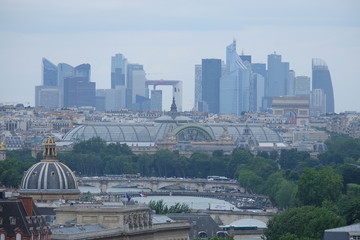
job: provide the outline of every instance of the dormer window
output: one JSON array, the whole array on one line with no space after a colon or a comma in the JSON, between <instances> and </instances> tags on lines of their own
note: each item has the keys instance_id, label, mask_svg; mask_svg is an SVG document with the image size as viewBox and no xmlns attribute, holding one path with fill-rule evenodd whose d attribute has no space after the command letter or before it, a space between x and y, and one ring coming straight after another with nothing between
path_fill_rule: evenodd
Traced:
<instances>
[{"instance_id":1,"label":"dormer window","mask_svg":"<svg viewBox=\"0 0 360 240\"><path fill-rule=\"evenodd\" d=\"M37 171L33 171L32 175L35 176L37 175Z\"/></svg>"},{"instance_id":2,"label":"dormer window","mask_svg":"<svg viewBox=\"0 0 360 240\"><path fill-rule=\"evenodd\" d=\"M16 225L16 218L14 217L9 217L10 224L12 225Z\"/></svg>"},{"instance_id":3,"label":"dormer window","mask_svg":"<svg viewBox=\"0 0 360 240\"><path fill-rule=\"evenodd\" d=\"M55 176L55 172L53 171L51 171L51 176Z\"/></svg>"}]
</instances>

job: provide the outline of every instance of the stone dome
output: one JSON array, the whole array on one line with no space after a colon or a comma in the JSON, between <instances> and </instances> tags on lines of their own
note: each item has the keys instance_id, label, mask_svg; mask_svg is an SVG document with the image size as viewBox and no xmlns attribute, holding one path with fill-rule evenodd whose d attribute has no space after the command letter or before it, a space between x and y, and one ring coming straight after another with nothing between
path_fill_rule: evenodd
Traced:
<instances>
[{"instance_id":1,"label":"stone dome","mask_svg":"<svg viewBox=\"0 0 360 240\"><path fill-rule=\"evenodd\" d=\"M54 189L56 190L77 189L77 184L76 179L71 169L64 164L57 161L49 162L41 161L41 162L34 164L25 174L22 181L21 185L22 189L26 189L49 190Z\"/></svg>"},{"instance_id":2,"label":"stone dome","mask_svg":"<svg viewBox=\"0 0 360 240\"><path fill-rule=\"evenodd\" d=\"M58 161L57 156L56 145L54 140L50 135L44 144L43 158L40 162L35 164L28 169L25 173L22 179L20 193L24 195L31 195L35 194L46 195L59 195L63 198L67 198L63 195L79 195L80 191L78 189L77 181L75 176L69 167L62 163Z\"/></svg>"}]
</instances>

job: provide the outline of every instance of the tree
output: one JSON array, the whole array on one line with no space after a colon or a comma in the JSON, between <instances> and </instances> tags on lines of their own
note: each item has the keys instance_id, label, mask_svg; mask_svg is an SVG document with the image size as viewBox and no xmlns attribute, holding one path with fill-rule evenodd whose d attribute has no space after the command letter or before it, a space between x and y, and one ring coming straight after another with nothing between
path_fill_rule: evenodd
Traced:
<instances>
[{"instance_id":1,"label":"tree","mask_svg":"<svg viewBox=\"0 0 360 240\"><path fill-rule=\"evenodd\" d=\"M293 182L289 181L285 179L282 179L280 183L278 184L278 188L275 194L275 203L279 208L286 209L295 205L296 199L297 189L298 189L297 185Z\"/></svg>"},{"instance_id":2,"label":"tree","mask_svg":"<svg viewBox=\"0 0 360 240\"><path fill-rule=\"evenodd\" d=\"M310 159L310 154L306 152L299 152L295 149L290 149L292 150L281 150L281 153L279 161L280 164L282 169L295 169L298 165L298 164L307 160Z\"/></svg>"},{"instance_id":3,"label":"tree","mask_svg":"<svg viewBox=\"0 0 360 240\"><path fill-rule=\"evenodd\" d=\"M311 206L305 206L303 207L290 209L271 218L268 223L267 228L264 232L264 234L267 240L294 239L289 237L296 237L295 239L299 238L301 239L308 238L316 240L321 240L325 229L336 228L344 225L345 223L343 219L332 212L325 209Z\"/></svg>"},{"instance_id":4,"label":"tree","mask_svg":"<svg viewBox=\"0 0 360 240\"><path fill-rule=\"evenodd\" d=\"M232 178L237 177L236 175L238 167L241 164L248 164L252 157L253 157L251 153L250 152L243 149L237 148L238 149L234 149L229 162L228 167L228 176Z\"/></svg>"},{"instance_id":5,"label":"tree","mask_svg":"<svg viewBox=\"0 0 360 240\"><path fill-rule=\"evenodd\" d=\"M163 200L156 201L152 200L151 200L149 204L150 209L154 210L156 213L157 214L179 213L190 213L191 211L190 207L186 204L185 203L179 204L181 203L174 203L176 204L169 207L168 207Z\"/></svg>"},{"instance_id":6,"label":"tree","mask_svg":"<svg viewBox=\"0 0 360 240\"><path fill-rule=\"evenodd\" d=\"M304 205L311 205L320 207L325 200L336 202L341 197L341 193L343 185L342 176L338 174L331 168L327 168L317 171L313 169L307 168L304 172L300 177L298 183L298 198L300 202Z\"/></svg>"},{"instance_id":7,"label":"tree","mask_svg":"<svg viewBox=\"0 0 360 240\"><path fill-rule=\"evenodd\" d=\"M74 145L73 150L73 152L78 153L97 153L97 154L105 151L107 146L105 141L99 137L94 137L86 141L82 141Z\"/></svg>"},{"instance_id":8,"label":"tree","mask_svg":"<svg viewBox=\"0 0 360 240\"><path fill-rule=\"evenodd\" d=\"M238 180L240 184L241 185L246 188L247 192L249 188L256 191L258 190L258 186L262 184L264 180L255 173L253 171L244 169L239 171L239 175Z\"/></svg>"},{"instance_id":9,"label":"tree","mask_svg":"<svg viewBox=\"0 0 360 240\"><path fill-rule=\"evenodd\" d=\"M347 223L347 224L351 224L360 222L360 197L359 197L351 199L351 200L346 204L344 209L344 213Z\"/></svg>"},{"instance_id":10,"label":"tree","mask_svg":"<svg viewBox=\"0 0 360 240\"><path fill-rule=\"evenodd\" d=\"M288 233L284 235L278 240L315 240L312 238L299 238L294 234Z\"/></svg>"}]
</instances>

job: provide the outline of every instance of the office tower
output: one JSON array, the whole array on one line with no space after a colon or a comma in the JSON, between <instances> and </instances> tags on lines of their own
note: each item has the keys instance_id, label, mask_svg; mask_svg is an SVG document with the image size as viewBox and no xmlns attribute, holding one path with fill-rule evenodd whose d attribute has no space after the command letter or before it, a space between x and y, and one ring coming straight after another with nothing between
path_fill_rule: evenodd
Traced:
<instances>
[{"instance_id":1,"label":"office tower","mask_svg":"<svg viewBox=\"0 0 360 240\"><path fill-rule=\"evenodd\" d=\"M310 100L310 114L314 116L319 116L326 113L326 97L325 93L323 89L314 89L311 91Z\"/></svg>"},{"instance_id":2,"label":"office tower","mask_svg":"<svg viewBox=\"0 0 360 240\"><path fill-rule=\"evenodd\" d=\"M129 64L128 67L127 85L127 89L129 89L128 93L131 94L131 104L136 103L136 97L139 96L146 97L145 84L146 78L146 74L143 68L143 65L137 64Z\"/></svg>"},{"instance_id":3,"label":"office tower","mask_svg":"<svg viewBox=\"0 0 360 240\"><path fill-rule=\"evenodd\" d=\"M219 113L219 92L221 73L222 69L221 68L221 60L219 59L202 59L202 100L208 105L208 109L210 113Z\"/></svg>"},{"instance_id":4,"label":"office tower","mask_svg":"<svg viewBox=\"0 0 360 240\"><path fill-rule=\"evenodd\" d=\"M151 103L150 110L155 111L162 111L162 90L151 90Z\"/></svg>"},{"instance_id":5,"label":"office tower","mask_svg":"<svg viewBox=\"0 0 360 240\"><path fill-rule=\"evenodd\" d=\"M36 86L35 89L35 107L54 108L56 108L60 106L62 102L61 93L61 88L57 86Z\"/></svg>"},{"instance_id":6,"label":"office tower","mask_svg":"<svg viewBox=\"0 0 360 240\"><path fill-rule=\"evenodd\" d=\"M42 82L43 86L57 86L58 84L58 73L57 66L45 58L42 58Z\"/></svg>"},{"instance_id":7,"label":"office tower","mask_svg":"<svg viewBox=\"0 0 360 240\"><path fill-rule=\"evenodd\" d=\"M95 83L93 82L89 82L87 78L88 77L67 77L64 81L64 107L74 107L91 106L95 107Z\"/></svg>"},{"instance_id":8,"label":"office tower","mask_svg":"<svg viewBox=\"0 0 360 240\"><path fill-rule=\"evenodd\" d=\"M254 89L256 92L256 96L259 96L259 94L263 96L262 97L261 102L257 101L260 100L256 97L256 105L258 110L255 111L265 111L268 105L270 105L270 103L267 103L272 101L265 97L266 86L267 80L267 75L266 64L264 63L252 63L251 66L252 73L256 75L257 74L258 74L263 77L264 85L264 94L261 94L261 90L255 89ZM260 78L256 76L256 80Z\"/></svg>"},{"instance_id":9,"label":"office tower","mask_svg":"<svg viewBox=\"0 0 360 240\"><path fill-rule=\"evenodd\" d=\"M195 102L195 110L199 111L199 102L203 101L202 100L202 68L201 64L196 64L195 67Z\"/></svg>"},{"instance_id":10,"label":"office tower","mask_svg":"<svg viewBox=\"0 0 360 240\"><path fill-rule=\"evenodd\" d=\"M289 72L289 63L281 61L281 55L278 55L276 53L268 55L268 70L266 96L268 97L279 96L283 96L287 95L287 84Z\"/></svg>"},{"instance_id":11,"label":"office tower","mask_svg":"<svg viewBox=\"0 0 360 240\"><path fill-rule=\"evenodd\" d=\"M124 86L116 86L116 88L114 89L97 89L96 92L96 110L103 111L118 111L125 108L125 101L126 91Z\"/></svg>"},{"instance_id":12,"label":"office tower","mask_svg":"<svg viewBox=\"0 0 360 240\"><path fill-rule=\"evenodd\" d=\"M226 71L225 75L221 78L220 85L220 113L225 114L241 115L242 112L250 110L250 92L251 88L250 84L251 80L251 64L247 61L243 62L239 56L236 51L236 44L235 39L226 49Z\"/></svg>"},{"instance_id":13,"label":"office tower","mask_svg":"<svg viewBox=\"0 0 360 240\"><path fill-rule=\"evenodd\" d=\"M127 75L126 100L126 107L130 109L135 102L136 97L137 96L133 95L133 71L139 70L143 70L143 65L137 64L128 64L127 67Z\"/></svg>"},{"instance_id":14,"label":"office tower","mask_svg":"<svg viewBox=\"0 0 360 240\"><path fill-rule=\"evenodd\" d=\"M297 76L295 79L295 95L298 96L309 96L310 92L310 77L306 76Z\"/></svg>"},{"instance_id":15,"label":"office tower","mask_svg":"<svg viewBox=\"0 0 360 240\"><path fill-rule=\"evenodd\" d=\"M257 73L253 73L252 78L253 83L252 88L253 93L252 99L251 110L256 112L260 112L263 111L262 106L263 99L265 95L265 79L262 75Z\"/></svg>"},{"instance_id":16,"label":"office tower","mask_svg":"<svg viewBox=\"0 0 360 240\"><path fill-rule=\"evenodd\" d=\"M316 58L312 60L312 89L322 89L324 92L326 96L326 113L333 113L335 112L334 105L334 96L333 91L332 82L329 70L327 64L322 59L318 59Z\"/></svg>"},{"instance_id":17,"label":"office tower","mask_svg":"<svg viewBox=\"0 0 360 240\"><path fill-rule=\"evenodd\" d=\"M252 72L255 73L262 75L264 78L265 79L267 74L266 71L266 64L264 63L252 63L251 66Z\"/></svg>"},{"instance_id":18,"label":"office tower","mask_svg":"<svg viewBox=\"0 0 360 240\"><path fill-rule=\"evenodd\" d=\"M251 64L252 63L251 59L251 55L244 55L243 52L241 56L240 54L239 56L243 62L247 61Z\"/></svg>"},{"instance_id":19,"label":"office tower","mask_svg":"<svg viewBox=\"0 0 360 240\"><path fill-rule=\"evenodd\" d=\"M90 80L91 67L90 64L81 64L74 68L75 72L75 76L80 77L86 77L89 82Z\"/></svg>"},{"instance_id":20,"label":"office tower","mask_svg":"<svg viewBox=\"0 0 360 240\"><path fill-rule=\"evenodd\" d=\"M74 75L74 69L71 65L64 63L59 63L57 67L58 67L58 86L63 87L64 85L64 79L68 77L73 77Z\"/></svg>"},{"instance_id":21,"label":"office tower","mask_svg":"<svg viewBox=\"0 0 360 240\"><path fill-rule=\"evenodd\" d=\"M117 85L126 86L127 76L127 59L122 55L124 54L117 54L114 56L112 56L111 63L111 88L114 89Z\"/></svg>"},{"instance_id":22,"label":"office tower","mask_svg":"<svg viewBox=\"0 0 360 240\"><path fill-rule=\"evenodd\" d=\"M287 95L291 96L295 95L295 71L291 70L290 69L288 76L287 93Z\"/></svg>"}]
</instances>

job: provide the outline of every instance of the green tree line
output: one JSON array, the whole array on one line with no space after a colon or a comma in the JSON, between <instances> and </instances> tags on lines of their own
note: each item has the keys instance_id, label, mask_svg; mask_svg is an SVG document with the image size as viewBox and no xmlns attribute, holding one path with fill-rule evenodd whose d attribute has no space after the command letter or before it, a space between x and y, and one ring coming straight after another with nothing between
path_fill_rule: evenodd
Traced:
<instances>
[{"instance_id":1,"label":"green tree line","mask_svg":"<svg viewBox=\"0 0 360 240\"><path fill-rule=\"evenodd\" d=\"M341 219L323 220L335 224L318 224L318 235L300 235L296 232L288 230L282 233L281 238L288 239L318 239L323 232L323 228L360 222L360 140L344 136L336 135L326 142L328 151L315 157L306 152L301 152L294 149L269 152L260 152L255 154L243 149L235 149L229 156L219 150L209 154L195 151L190 157L181 156L177 151L160 150L154 154L145 154L135 155L127 145L116 143L107 144L99 138L95 138L75 144L72 152L59 153L59 160L67 165L79 175L88 176L100 176L106 174L130 174L140 173L142 176L204 178L210 175L219 175L237 179L242 186L249 192L268 195L274 205L282 210L284 215L289 211L295 211L292 213L318 211L302 207L308 206L331 213L323 215L330 218L335 217ZM7 160L0 162L0 185L15 187L19 186L24 171L41 158L41 153L37 159L32 158L29 150L7 151ZM281 221L282 217L276 217L268 223L269 227L265 234L269 239L280 239L277 234L275 238L271 237L272 226L278 226L271 221ZM301 215L300 219L306 217ZM311 218L312 215L305 215Z\"/></svg>"}]
</instances>

